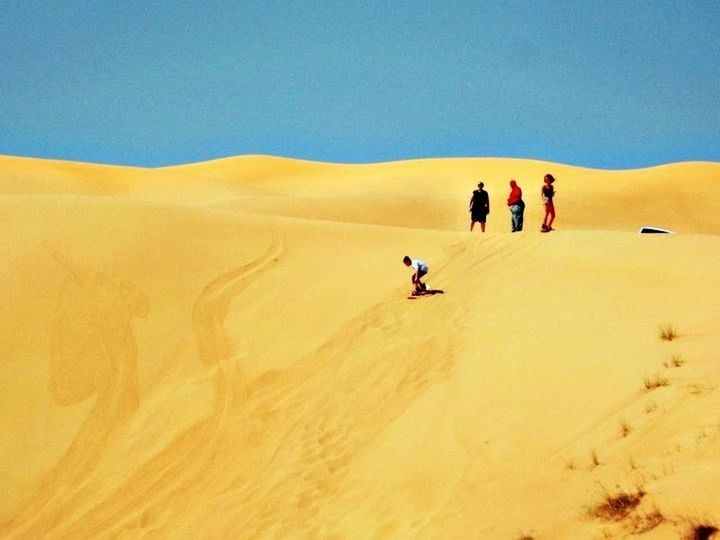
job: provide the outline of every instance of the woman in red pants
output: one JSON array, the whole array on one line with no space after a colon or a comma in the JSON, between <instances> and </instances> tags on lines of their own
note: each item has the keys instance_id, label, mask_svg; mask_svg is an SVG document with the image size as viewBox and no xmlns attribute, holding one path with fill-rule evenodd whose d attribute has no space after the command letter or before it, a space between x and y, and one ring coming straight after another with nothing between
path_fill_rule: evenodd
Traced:
<instances>
[{"instance_id":1,"label":"woman in red pants","mask_svg":"<svg viewBox=\"0 0 720 540\"><path fill-rule=\"evenodd\" d=\"M545 211L545 214L542 226L542 232L547 232L552 231L552 224L555 218L555 211L553 199L555 194L555 191L553 185L555 180L552 174L546 174L544 178L544 184L541 190Z\"/></svg>"}]
</instances>

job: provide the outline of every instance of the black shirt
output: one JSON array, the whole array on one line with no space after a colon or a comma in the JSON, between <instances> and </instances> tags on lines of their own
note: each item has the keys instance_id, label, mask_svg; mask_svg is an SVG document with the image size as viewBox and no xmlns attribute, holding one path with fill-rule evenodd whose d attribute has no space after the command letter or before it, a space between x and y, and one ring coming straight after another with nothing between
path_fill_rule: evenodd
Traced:
<instances>
[{"instance_id":1,"label":"black shirt","mask_svg":"<svg viewBox=\"0 0 720 540\"><path fill-rule=\"evenodd\" d=\"M484 190L473 190L472 204L471 209L475 212L485 213L489 213L489 199L488 192Z\"/></svg>"}]
</instances>

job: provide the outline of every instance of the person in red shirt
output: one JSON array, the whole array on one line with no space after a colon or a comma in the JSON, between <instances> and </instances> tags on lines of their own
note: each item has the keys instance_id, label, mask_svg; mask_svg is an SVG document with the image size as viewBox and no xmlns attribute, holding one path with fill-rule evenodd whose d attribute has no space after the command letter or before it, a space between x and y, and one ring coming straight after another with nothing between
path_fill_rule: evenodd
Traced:
<instances>
[{"instance_id":1,"label":"person in red shirt","mask_svg":"<svg viewBox=\"0 0 720 540\"><path fill-rule=\"evenodd\" d=\"M522 199L522 191L513 178L510 182L511 191L507 201L507 202L511 215L511 226L512 232L517 232L522 231L525 205L524 201Z\"/></svg>"}]
</instances>

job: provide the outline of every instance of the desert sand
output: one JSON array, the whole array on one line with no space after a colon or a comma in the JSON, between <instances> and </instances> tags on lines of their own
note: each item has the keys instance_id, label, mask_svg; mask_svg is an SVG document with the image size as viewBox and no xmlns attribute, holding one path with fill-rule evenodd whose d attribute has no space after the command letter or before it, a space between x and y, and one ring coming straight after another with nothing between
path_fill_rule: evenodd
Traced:
<instances>
[{"instance_id":1,"label":"desert sand","mask_svg":"<svg viewBox=\"0 0 720 540\"><path fill-rule=\"evenodd\" d=\"M260 156L248 156L159 169L119 167L0 156L0 272L0 538L584 538L679 538L700 526L720 526L720 163L683 163L630 171L601 171L535 161L503 159L437 159L362 165L327 164ZM467 201L478 180L484 180L492 202L486 234L468 231ZM410 272L401 262L406 254L429 262L428 283L446 294L409 300ZM556 176L556 232L540 234L542 177L548 171ZM510 177L523 188L527 205L524 232L511 235L506 199ZM638 235L642 224L669 228L674 235ZM673 340L661 339L660 325L670 325Z\"/></svg>"}]
</instances>

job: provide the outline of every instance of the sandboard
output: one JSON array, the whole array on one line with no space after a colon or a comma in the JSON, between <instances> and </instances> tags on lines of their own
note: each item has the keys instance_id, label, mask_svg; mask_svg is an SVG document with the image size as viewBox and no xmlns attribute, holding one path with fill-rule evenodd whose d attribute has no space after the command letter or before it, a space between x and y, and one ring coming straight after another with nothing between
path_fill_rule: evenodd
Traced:
<instances>
[{"instance_id":1,"label":"sandboard","mask_svg":"<svg viewBox=\"0 0 720 540\"><path fill-rule=\"evenodd\" d=\"M412 300L424 297L433 296L437 294L444 294L443 290L432 289L428 289L414 295L408 296L409 297L407 298Z\"/></svg>"}]
</instances>

